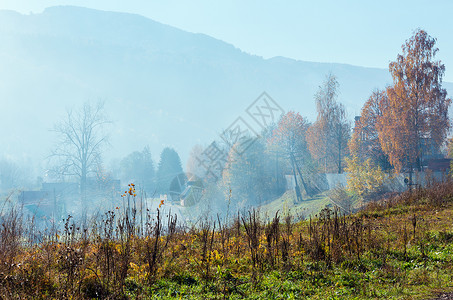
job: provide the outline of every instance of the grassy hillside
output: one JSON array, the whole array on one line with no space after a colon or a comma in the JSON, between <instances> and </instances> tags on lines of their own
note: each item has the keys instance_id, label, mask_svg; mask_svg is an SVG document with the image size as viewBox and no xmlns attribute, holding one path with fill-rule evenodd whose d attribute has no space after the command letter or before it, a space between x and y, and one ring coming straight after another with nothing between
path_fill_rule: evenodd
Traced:
<instances>
[{"instance_id":1,"label":"grassy hillside","mask_svg":"<svg viewBox=\"0 0 453 300\"><path fill-rule=\"evenodd\" d=\"M283 299L428 299L439 293L453 290L453 183L447 182L424 189L405 193L378 203L371 203L354 215L344 216L337 210L324 209L314 218L295 223L290 215L276 215L272 221L264 221L257 212L252 211L230 220L199 220L197 227L187 228L179 226L177 220L150 211L143 226L135 220L134 211L120 208L85 226L72 223L70 217L61 231L50 230L39 233L29 223L21 225L20 214L14 210L2 216L0 231L0 296L9 299L33 298L38 299L214 299L218 298Z\"/></svg>"},{"instance_id":2,"label":"grassy hillside","mask_svg":"<svg viewBox=\"0 0 453 300\"><path fill-rule=\"evenodd\" d=\"M304 201L299 202L295 201L296 197L295 195L295 191L291 190L286 192L279 198L269 202L260 206L259 209L262 214L264 218L271 216L274 216L277 212L285 214L290 214L296 217L301 218L306 218L310 216L318 213L327 205L331 203L328 197L328 192L324 192L316 195L312 197L304 199Z\"/></svg>"}]
</instances>

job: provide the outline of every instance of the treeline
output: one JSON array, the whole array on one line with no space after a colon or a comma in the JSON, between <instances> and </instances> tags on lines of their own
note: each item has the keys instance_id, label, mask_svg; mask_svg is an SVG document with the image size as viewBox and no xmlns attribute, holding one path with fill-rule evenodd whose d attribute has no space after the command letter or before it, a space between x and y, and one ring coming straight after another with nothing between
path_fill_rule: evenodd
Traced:
<instances>
[{"instance_id":1,"label":"treeline","mask_svg":"<svg viewBox=\"0 0 453 300\"><path fill-rule=\"evenodd\" d=\"M434 58L438 50L435 46L436 40L422 30L417 30L414 34L402 47L402 54L398 55L396 61L390 63L389 70L394 82L383 90L374 90L363 107L360 116L356 116L354 125L350 122L343 104L338 102L339 86L337 79L334 74L328 74L314 97L317 111L316 121L311 123L297 112L290 111L282 115L278 123L269 127L260 134L262 138L240 155L235 147L240 147L240 141L234 146L228 149L228 161L225 165L219 186L230 201L245 205L255 205L279 195L284 191L286 181L283 175L290 175L295 178L294 187L298 201L322 191L322 181L319 177L319 173L337 173L348 172L348 193L361 197L370 197L383 186L390 173L408 173L411 178L413 172L422 171L427 164L427 159L444 157L447 134L450 127L448 111L451 101L442 85L445 66ZM408 184L413 184L412 177Z\"/></svg>"},{"instance_id":2,"label":"treeline","mask_svg":"<svg viewBox=\"0 0 453 300\"><path fill-rule=\"evenodd\" d=\"M149 147L145 147L142 151L137 151L133 152L121 160L115 172L117 177L121 179L124 182L135 183L147 196L151 197L169 193L173 189L178 192L181 192L180 187L171 184L173 181L183 174L183 170L181 160L177 152L173 148L167 147L162 150L159 161L156 167L152 157Z\"/></svg>"},{"instance_id":3,"label":"treeline","mask_svg":"<svg viewBox=\"0 0 453 300\"><path fill-rule=\"evenodd\" d=\"M383 185L387 177L385 173L409 173L422 171L428 159L442 157L450 123L448 111L451 101L441 83L446 67L434 57L439 50L435 47L436 40L422 30L417 30L412 37L405 42L397 59L389 64L389 70L394 82L382 90L373 91L361 110L361 115L352 123L344 105L338 101L340 87L335 74L328 74L314 96L318 118L312 123L298 112L290 111L282 115L277 123L269 126L260 133L260 137L244 136L232 143L219 139L213 143L214 148L194 147L189 157L184 174L179 157L175 151L168 148L163 150L156 172L148 148L131 154L121 161L119 173L123 180L133 182L144 188L149 193L167 193L179 189L189 180L204 178L204 195L212 202L216 200L222 209L229 207L233 209L251 207L279 197L289 188L294 189L298 201L314 196L326 188L320 173L348 173L348 192L361 197L370 196ZM209 168L218 168L219 173L213 178L213 171L200 163L202 154L208 152L218 160ZM245 139L252 139L253 143L243 143ZM177 186L171 183L176 180Z\"/></svg>"},{"instance_id":4,"label":"treeline","mask_svg":"<svg viewBox=\"0 0 453 300\"><path fill-rule=\"evenodd\" d=\"M330 73L315 95L315 100L318 112L317 120L313 123L296 112L290 111L282 115L278 123L263 131L259 140L239 156L233 147L229 153L229 160L223 173L221 185L225 191L231 190L232 198L240 203L251 205L259 204L282 194L289 184L295 187L297 202L321 192L319 173L343 173L343 162L348 153L347 143L349 138L351 125L346 116L345 108L337 99L339 85L335 76Z\"/></svg>"}]
</instances>

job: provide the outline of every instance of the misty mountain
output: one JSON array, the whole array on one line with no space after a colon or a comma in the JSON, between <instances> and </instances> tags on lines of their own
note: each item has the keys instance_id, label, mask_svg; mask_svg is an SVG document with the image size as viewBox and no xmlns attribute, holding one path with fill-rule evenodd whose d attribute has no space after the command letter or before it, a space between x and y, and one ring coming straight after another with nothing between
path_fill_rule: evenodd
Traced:
<instances>
[{"instance_id":1,"label":"misty mountain","mask_svg":"<svg viewBox=\"0 0 453 300\"><path fill-rule=\"evenodd\" d=\"M102 11L76 7L52 7L39 14L24 15L11 11L0 11L0 101L1 105L0 132L0 154L20 159L46 157L56 137L51 130L54 123L63 117L66 109L76 107L86 101L105 100L106 114L114 122L111 126L111 149L106 150L107 158L120 157L149 145L155 160L164 146L173 146L185 161L191 147L197 143L206 145L239 116L245 116L245 109L265 90L284 110L296 110L314 122L316 114L313 96L327 73L332 72L337 76L340 84L339 100L346 105L351 121L374 88L383 88L392 81L387 70L341 64L308 62L279 57L265 59L244 52L232 45L203 34L190 33L137 15ZM453 84L445 83L446 88L453 94ZM306 46L310 47L310 41L306 41Z\"/></svg>"}]
</instances>

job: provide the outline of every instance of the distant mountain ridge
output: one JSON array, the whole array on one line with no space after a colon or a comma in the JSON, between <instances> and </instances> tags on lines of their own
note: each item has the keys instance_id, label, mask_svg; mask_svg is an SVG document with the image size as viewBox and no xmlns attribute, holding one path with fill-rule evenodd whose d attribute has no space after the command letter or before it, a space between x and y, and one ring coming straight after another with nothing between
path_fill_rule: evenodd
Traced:
<instances>
[{"instance_id":1,"label":"distant mountain ridge","mask_svg":"<svg viewBox=\"0 0 453 300\"><path fill-rule=\"evenodd\" d=\"M232 45L206 35L190 33L137 15L96 10L70 6L50 7L40 14L24 15L10 11L0 11L0 101L3 113L0 119L0 135L2 139L0 154L21 157L37 155L43 158L50 149L55 136L48 130L63 115L66 108L74 107L87 100L105 99L107 113L114 123L111 136L112 149L105 152L108 157L120 157L149 144L156 161L163 146L174 146L185 160L191 147L196 143L207 144L234 121L264 90L286 110L296 110L313 121L316 115L313 96L327 73L334 72L340 83L339 101L345 103L352 121L374 88L383 88L392 81L387 70L354 66L343 64L306 62L280 57L266 59L245 53ZM453 84L445 82L445 86L453 95Z\"/></svg>"}]
</instances>

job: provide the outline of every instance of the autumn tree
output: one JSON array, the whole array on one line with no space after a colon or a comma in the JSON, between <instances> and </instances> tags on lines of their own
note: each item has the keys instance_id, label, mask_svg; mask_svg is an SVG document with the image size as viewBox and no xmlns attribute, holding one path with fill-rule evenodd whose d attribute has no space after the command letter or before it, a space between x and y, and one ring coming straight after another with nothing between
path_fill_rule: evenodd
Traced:
<instances>
[{"instance_id":1,"label":"autumn tree","mask_svg":"<svg viewBox=\"0 0 453 300\"><path fill-rule=\"evenodd\" d=\"M313 192L304 179L304 176L301 170L301 166L308 162L311 158L307 147L306 136L307 131L310 125L307 120L303 118L300 114L290 111L281 117L276 128L273 133L272 143L279 145L285 158L289 161L295 181L296 195L299 201L303 199L300 190L297 178L299 178L305 191L308 195L312 195Z\"/></svg>"},{"instance_id":2,"label":"autumn tree","mask_svg":"<svg viewBox=\"0 0 453 300\"><path fill-rule=\"evenodd\" d=\"M283 176L280 174L276 175L274 169L274 157L266 151L266 146L262 139L258 139L243 152L237 151L237 147L240 147L240 142L234 144L229 153L228 157L228 161L222 175L222 184L225 195L231 196L231 202L239 208L245 208L249 206L256 206L278 195L280 191L277 185L277 176Z\"/></svg>"},{"instance_id":3,"label":"autumn tree","mask_svg":"<svg viewBox=\"0 0 453 300\"><path fill-rule=\"evenodd\" d=\"M388 100L386 108L377 122L377 129L382 150L387 154L392 165L399 171L406 167L411 174L413 168L422 169L423 157L428 148L438 150L444 142L449 126L448 110L451 100L447 98L446 90L442 86L442 79L446 67L439 61L435 60L435 56L438 50L435 46L436 40L422 30L417 30L414 34L402 47L402 54L398 55L396 61L390 63L389 70L393 78L393 85L386 90Z\"/></svg>"},{"instance_id":4,"label":"autumn tree","mask_svg":"<svg viewBox=\"0 0 453 300\"><path fill-rule=\"evenodd\" d=\"M108 136L105 131L105 126L109 123L104 115L104 105L102 101L92 105L86 101L80 109L76 110L68 110L65 118L54 126L54 132L58 135L59 140L50 157L54 161L53 173L57 176L65 176L78 177L80 184L80 189L83 199L85 196L87 181L87 177L97 171L101 156L102 151L108 140Z\"/></svg>"},{"instance_id":5,"label":"autumn tree","mask_svg":"<svg viewBox=\"0 0 453 300\"><path fill-rule=\"evenodd\" d=\"M380 189L382 189L384 183L386 179L386 175L379 166L376 166L373 162L371 158L367 158L365 161L361 161L357 156L353 156L350 158L346 158L347 165L345 169L347 173L347 190L357 195L361 198L367 197L375 193Z\"/></svg>"},{"instance_id":6,"label":"autumn tree","mask_svg":"<svg viewBox=\"0 0 453 300\"><path fill-rule=\"evenodd\" d=\"M335 169L338 173L342 173L343 169L343 161L348 152L347 144L350 134L350 124L347 118L345 108L342 104L337 102L337 98L339 85L336 77L332 74L328 74L323 84L315 95L316 108L318 113L316 122L309 128L307 139L309 149L312 156L320 162L324 167L324 171Z\"/></svg>"},{"instance_id":7,"label":"autumn tree","mask_svg":"<svg viewBox=\"0 0 453 300\"><path fill-rule=\"evenodd\" d=\"M358 158L361 162L365 162L368 159L370 159L383 169L387 169L390 167L387 156L382 149L379 139L377 128L378 119L382 116L387 104L387 98L386 91L375 90L371 95L362 108L360 117L356 117L355 126L350 140L348 144L351 155Z\"/></svg>"}]
</instances>

